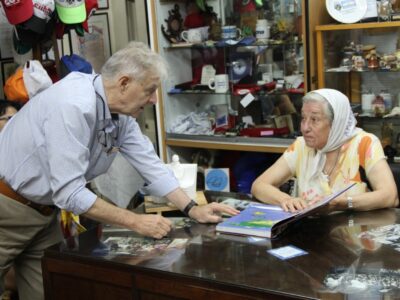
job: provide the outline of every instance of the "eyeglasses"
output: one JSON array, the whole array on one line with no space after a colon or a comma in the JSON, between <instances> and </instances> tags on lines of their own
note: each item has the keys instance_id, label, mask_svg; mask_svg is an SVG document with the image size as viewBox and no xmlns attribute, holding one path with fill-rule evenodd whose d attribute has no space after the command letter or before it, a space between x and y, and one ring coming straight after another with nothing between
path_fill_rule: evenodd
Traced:
<instances>
[{"instance_id":1,"label":"eyeglasses","mask_svg":"<svg viewBox=\"0 0 400 300\"><path fill-rule=\"evenodd\" d=\"M120 148L116 146L114 146L114 142L112 141L116 141L118 138L118 132L116 132L115 130L113 134L107 134L104 128L103 130L98 131L97 137L98 141L102 146L103 147L103 151L107 153L108 154L114 153L119 151Z\"/></svg>"},{"instance_id":2,"label":"eyeglasses","mask_svg":"<svg viewBox=\"0 0 400 300\"><path fill-rule=\"evenodd\" d=\"M10 116L2 116L0 117L0 121L3 120L7 121L6 122L10 120L13 116L11 115L12 116L8 115Z\"/></svg>"}]
</instances>

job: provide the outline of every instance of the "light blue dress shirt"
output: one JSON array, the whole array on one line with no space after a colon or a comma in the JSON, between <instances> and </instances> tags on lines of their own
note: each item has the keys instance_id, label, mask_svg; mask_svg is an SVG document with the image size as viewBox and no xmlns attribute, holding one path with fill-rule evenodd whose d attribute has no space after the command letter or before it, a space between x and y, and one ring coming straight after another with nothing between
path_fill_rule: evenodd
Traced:
<instances>
[{"instance_id":1,"label":"light blue dress shirt","mask_svg":"<svg viewBox=\"0 0 400 300\"><path fill-rule=\"evenodd\" d=\"M157 156L149 139L143 135L135 119L124 115L112 116L105 101L106 97L100 75L91 75L74 72L32 98L7 124L0 134L0 177L8 183L15 191L34 202L49 205L54 204L61 208L79 215L87 211L96 200L96 195L85 187L86 183L107 170L115 157L117 149L142 176L147 183L146 191L157 196L163 196L176 189L179 185L173 174Z\"/></svg>"}]
</instances>

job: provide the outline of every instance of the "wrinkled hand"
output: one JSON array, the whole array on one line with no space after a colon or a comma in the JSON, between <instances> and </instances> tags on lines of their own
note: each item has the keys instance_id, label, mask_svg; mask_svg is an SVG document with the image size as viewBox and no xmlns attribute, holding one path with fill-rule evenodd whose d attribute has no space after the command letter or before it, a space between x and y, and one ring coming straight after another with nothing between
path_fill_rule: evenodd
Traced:
<instances>
[{"instance_id":1,"label":"wrinkled hand","mask_svg":"<svg viewBox=\"0 0 400 300\"><path fill-rule=\"evenodd\" d=\"M142 235L155 238L160 239L165 236L169 233L172 227L171 221L159 215L137 214L132 230Z\"/></svg>"},{"instance_id":2,"label":"wrinkled hand","mask_svg":"<svg viewBox=\"0 0 400 300\"><path fill-rule=\"evenodd\" d=\"M239 211L232 207L224 204L213 202L203 206L196 206L191 209L189 213L190 217L201 223L216 223L222 221L221 214L235 215L239 213Z\"/></svg>"},{"instance_id":3,"label":"wrinkled hand","mask_svg":"<svg viewBox=\"0 0 400 300\"><path fill-rule=\"evenodd\" d=\"M304 209L308 207L308 205L306 201L300 198L289 198L291 199L286 199L281 202L281 206L284 211L289 211L293 213Z\"/></svg>"}]
</instances>

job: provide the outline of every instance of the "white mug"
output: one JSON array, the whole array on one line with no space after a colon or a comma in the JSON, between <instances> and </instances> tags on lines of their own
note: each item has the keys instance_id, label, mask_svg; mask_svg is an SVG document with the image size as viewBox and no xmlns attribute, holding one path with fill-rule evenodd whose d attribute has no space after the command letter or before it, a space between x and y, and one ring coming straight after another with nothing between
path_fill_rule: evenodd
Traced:
<instances>
[{"instance_id":1,"label":"white mug","mask_svg":"<svg viewBox=\"0 0 400 300\"><path fill-rule=\"evenodd\" d=\"M220 75L215 75L215 77L210 79L208 85L210 89L215 90L216 93L226 93L229 89L229 79L227 74L218 74Z\"/></svg>"},{"instance_id":2,"label":"white mug","mask_svg":"<svg viewBox=\"0 0 400 300\"><path fill-rule=\"evenodd\" d=\"M185 41L189 43L199 43L203 41L201 30L199 30L196 28L193 29L185 30L181 32L181 38Z\"/></svg>"},{"instance_id":3,"label":"white mug","mask_svg":"<svg viewBox=\"0 0 400 300\"><path fill-rule=\"evenodd\" d=\"M240 38L241 34L241 30L235 26L233 25L229 25L227 26L222 26L221 31L221 35L222 39L233 39Z\"/></svg>"},{"instance_id":4,"label":"white mug","mask_svg":"<svg viewBox=\"0 0 400 300\"><path fill-rule=\"evenodd\" d=\"M257 20L256 29L256 38L257 40L267 42L270 36L270 28L268 25L268 21L265 19L259 19L261 20Z\"/></svg>"},{"instance_id":5,"label":"white mug","mask_svg":"<svg viewBox=\"0 0 400 300\"><path fill-rule=\"evenodd\" d=\"M185 41L191 43L198 43L207 40L209 35L209 26L204 26L202 27L194 28L186 30L181 32L181 38Z\"/></svg>"}]
</instances>

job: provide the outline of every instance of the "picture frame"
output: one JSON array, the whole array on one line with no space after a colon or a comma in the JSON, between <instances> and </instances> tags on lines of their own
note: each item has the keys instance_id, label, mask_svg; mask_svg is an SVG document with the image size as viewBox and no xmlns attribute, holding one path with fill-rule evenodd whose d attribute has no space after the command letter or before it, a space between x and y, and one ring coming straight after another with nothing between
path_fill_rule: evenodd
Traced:
<instances>
[{"instance_id":1,"label":"picture frame","mask_svg":"<svg viewBox=\"0 0 400 300\"><path fill-rule=\"evenodd\" d=\"M95 72L99 72L102 66L111 55L111 47L110 32L108 14L106 13L94 13L88 20L89 32L85 32L83 37L78 36L74 30L71 33L72 53L76 54L84 58L91 63Z\"/></svg>"},{"instance_id":2,"label":"picture frame","mask_svg":"<svg viewBox=\"0 0 400 300\"><path fill-rule=\"evenodd\" d=\"M109 8L109 4L108 0L98 0L98 9L100 10L107 9Z\"/></svg>"},{"instance_id":3,"label":"picture frame","mask_svg":"<svg viewBox=\"0 0 400 300\"><path fill-rule=\"evenodd\" d=\"M15 60L11 59L6 59L8 60L1 60L0 62L1 66L1 70L2 86L4 86L6 82L6 81L15 71L18 67L18 64L13 61Z\"/></svg>"}]
</instances>

